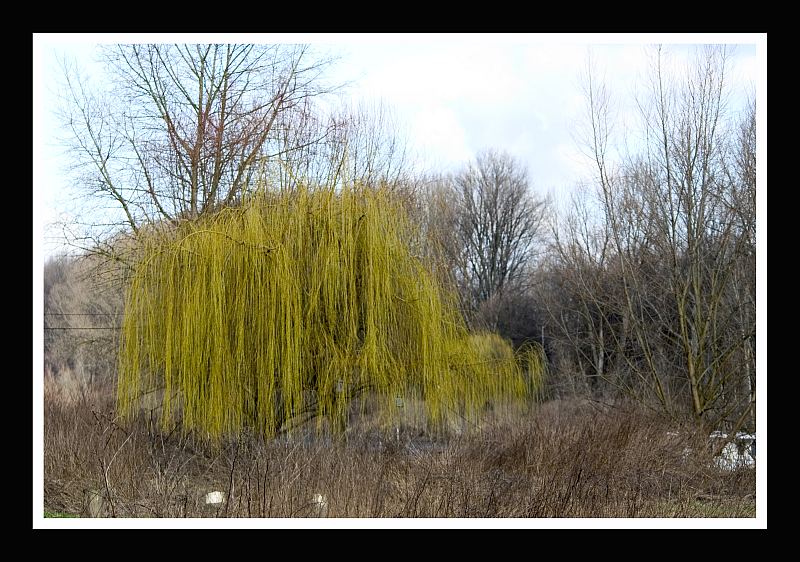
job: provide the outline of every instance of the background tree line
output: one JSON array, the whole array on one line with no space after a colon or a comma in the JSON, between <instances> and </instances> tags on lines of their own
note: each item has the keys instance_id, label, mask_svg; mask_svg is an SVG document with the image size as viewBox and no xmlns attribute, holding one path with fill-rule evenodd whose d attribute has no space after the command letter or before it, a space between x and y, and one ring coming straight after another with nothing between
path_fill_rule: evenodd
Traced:
<instances>
[{"instance_id":1,"label":"background tree line","mask_svg":"<svg viewBox=\"0 0 800 562\"><path fill-rule=\"evenodd\" d=\"M702 427L755 428L755 106L752 101L743 111L731 110L725 47L708 47L682 72L667 72L662 51L656 51L638 103L638 123L616 130L611 93L590 71L584 78L587 112L582 137L595 172L562 209L533 189L535 174L505 152L486 149L454 175L415 171L408 147L385 108L324 109L326 60L312 59L306 47L234 45L122 45L105 48L104 58L115 79L111 91L98 94L70 70L63 118L80 183L93 195L118 207L120 221L83 234L81 258L55 258L45 265L45 369L56 375L69 372L84 385L114 379L115 330L92 330L100 325L113 327L121 313L126 257L138 228L161 228L236 204L261 178L277 189L291 189L300 182L332 186L351 181L391 186L404 195L423 232L418 249L439 266L442 279L458 288L463 313L472 326L493 329L517 345L533 340L544 344L550 365L549 398L582 397L605 401L630 399L676 417L690 416ZM105 279L103 293L94 286Z\"/></svg>"}]
</instances>

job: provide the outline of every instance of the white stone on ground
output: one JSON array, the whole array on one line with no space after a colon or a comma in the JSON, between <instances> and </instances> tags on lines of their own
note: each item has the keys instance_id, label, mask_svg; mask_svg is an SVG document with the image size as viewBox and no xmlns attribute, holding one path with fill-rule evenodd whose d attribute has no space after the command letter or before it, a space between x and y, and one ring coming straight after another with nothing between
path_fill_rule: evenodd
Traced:
<instances>
[{"instance_id":1,"label":"white stone on ground","mask_svg":"<svg viewBox=\"0 0 800 562\"><path fill-rule=\"evenodd\" d=\"M216 505L224 503L225 497L224 493L216 490L205 495L205 505Z\"/></svg>"},{"instance_id":2,"label":"white stone on ground","mask_svg":"<svg viewBox=\"0 0 800 562\"><path fill-rule=\"evenodd\" d=\"M738 445L733 441L728 443L714 460L717 467L723 470L729 471L741 468L748 468L755 465L755 460L751 454L749 444L744 451L740 453Z\"/></svg>"},{"instance_id":3,"label":"white stone on ground","mask_svg":"<svg viewBox=\"0 0 800 562\"><path fill-rule=\"evenodd\" d=\"M328 509L328 504L327 500L325 496L321 494L315 494L312 499L312 503L314 508L314 513L316 517L327 517Z\"/></svg>"}]
</instances>

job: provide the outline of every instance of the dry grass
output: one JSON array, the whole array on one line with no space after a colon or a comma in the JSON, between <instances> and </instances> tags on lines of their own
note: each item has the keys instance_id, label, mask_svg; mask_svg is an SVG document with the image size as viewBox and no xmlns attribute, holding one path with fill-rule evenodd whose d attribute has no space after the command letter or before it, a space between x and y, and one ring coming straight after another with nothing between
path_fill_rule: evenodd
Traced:
<instances>
[{"instance_id":1,"label":"dry grass","mask_svg":"<svg viewBox=\"0 0 800 562\"><path fill-rule=\"evenodd\" d=\"M121 427L114 421L112 393L90 393L77 400L61 400L52 388L45 399L44 458L44 507L51 512L120 517L439 517L755 517L755 471L751 469L725 473L714 469L704 440L687 429L672 426L634 410L600 411L580 403L548 403L528 415L485 423L480 429L457 436L432 438L419 424L410 423L397 430L380 431L361 419L344 440L334 441L312 430L267 441L250 436L212 446L180 431L162 432L158 422L141 419L132 426ZM219 507L205 507L204 494L216 490L223 491L227 501ZM324 509L313 499L317 493L326 498Z\"/></svg>"}]
</instances>

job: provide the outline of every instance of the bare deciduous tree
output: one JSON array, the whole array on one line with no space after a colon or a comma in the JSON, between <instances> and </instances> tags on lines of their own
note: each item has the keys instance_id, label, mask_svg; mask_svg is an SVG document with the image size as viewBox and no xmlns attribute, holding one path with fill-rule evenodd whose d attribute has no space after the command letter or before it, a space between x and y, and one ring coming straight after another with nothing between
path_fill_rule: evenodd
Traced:
<instances>
[{"instance_id":1,"label":"bare deciduous tree","mask_svg":"<svg viewBox=\"0 0 800 562\"><path fill-rule=\"evenodd\" d=\"M624 318L622 330L613 331L616 350L636 384L635 388L650 395L668 412L687 408L700 426L713 427L724 423L735 430L750 419L755 402L753 355L755 334L754 265L755 138L752 118L746 118L737 137L727 115L726 48L713 46L704 50L685 75L676 79L665 70L661 48L657 51L650 78L649 97L639 102L642 118L642 143L617 163L611 160L609 98L603 86L590 78L587 83L590 123L587 145L596 166L598 193L609 242L606 271L616 276L622 294L608 294L588 286L582 293L583 305L592 304L607 321L613 314ZM581 243L579 232L567 230L569 242L564 248L580 249L584 258L591 257L592 251Z\"/></svg>"},{"instance_id":2,"label":"bare deciduous tree","mask_svg":"<svg viewBox=\"0 0 800 562\"><path fill-rule=\"evenodd\" d=\"M474 162L448 180L439 196L437 207L442 210L440 221L440 232L444 240L443 247L453 268L453 274L462 291L467 310L475 312L484 304L501 297L507 289L520 289L526 278L526 268L530 263L537 237L540 233L546 201L530 192L527 172L522 165L508 154L494 151L486 151L479 154Z\"/></svg>"},{"instance_id":3,"label":"bare deciduous tree","mask_svg":"<svg viewBox=\"0 0 800 562\"><path fill-rule=\"evenodd\" d=\"M615 286L608 271L608 261L610 250L609 231L589 190L582 186L572 194L569 200L571 211L553 224L548 264L545 270L546 282L539 292L539 298L544 304L555 329L551 335L557 342L562 361L575 366L563 370L578 378L569 377L572 392L602 394L601 383L605 382L611 368L609 364L612 337L614 315L610 313L610 300Z\"/></svg>"},{"instance_id":4,"label":"bare deciduous tree","mask_svg":"<svg viewBox=\"0 0 800 562\"><path fill-rule=\"evenodd\" d=\"M354 183L373 186L379 184L395 186L409 181L410 163L407 156L407 143L389 109L383 105L370 106L363 104L353 107L344 105L326 114L316 111L309 105L302 112L286 115L286 122L281 121L279 129L280 135L270 147L273 162L280 161L280 165L262 167L263 178L268 184L288 188L294 187L298 182L332 187Z\"/></svg>"},{"instance_id":5,"label":"bare deciduous tree","mask_svg":"<svg viewBox=\"0 0 800 562\"><path fill-rule=\"evenodd\" d=\"M67 142L83 184L121 209L125 228L135 230L146 223L194 218L214 209L235 203L252 186L251 179L279 135L278 125L288 128L308 110L307 100L324 91L319 78L326 61L309 61L308 47L272 45L181 45L106 45L101 52L113 85L105 94L89 88L74 70L66 71L66 102L62 117L69 133ZM281 145L283 152L299 147Z\"/></svg>"}]
</instances>

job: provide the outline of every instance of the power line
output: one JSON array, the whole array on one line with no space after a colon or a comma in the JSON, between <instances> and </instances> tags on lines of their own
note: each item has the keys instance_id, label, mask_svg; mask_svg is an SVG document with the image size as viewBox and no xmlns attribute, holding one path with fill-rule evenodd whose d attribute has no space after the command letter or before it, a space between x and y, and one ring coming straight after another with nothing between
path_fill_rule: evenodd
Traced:
<instances>
[{"instance_id":1,"label":"power line","mask_svg":"<svg viewBox=\"0 0 800 562\"><path fill-rule=\"evenodd\" d=\"M46 312L45 315L48 316L112 316L116 313L54 313Z\"/></svg>"},{"instance_id":2,"label":"power line","mask_svg":"<svg viewBox=\"0 0 800 562\"><path fill-rule=\"evenodd\" d=\"M122 329L122 327L44 327L45 330L117 330Z\"/></svg>"}]
</instances>

